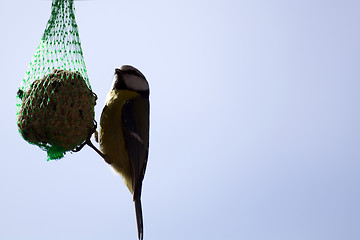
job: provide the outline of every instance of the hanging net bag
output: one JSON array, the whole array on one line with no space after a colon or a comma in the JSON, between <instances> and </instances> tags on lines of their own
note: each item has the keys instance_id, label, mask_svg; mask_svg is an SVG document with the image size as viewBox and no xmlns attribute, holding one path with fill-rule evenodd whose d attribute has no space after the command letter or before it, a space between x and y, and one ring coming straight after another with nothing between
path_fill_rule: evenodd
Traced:
<instances>
[{"instance_id":1,"label":"hanging net bag","mask_svg":"<svg viewBox=\"0 0 360 240\"><path fill-rule=\"evenodd\" d=\"M17 123L19 131L23 138L30 143L38 146L47 152L48 160L62 158L67 151L72 151L85 142L95 129L94 108L96 101L96 95L92 92L86 69L74 12L73 0L52 0L51 15L44 33L17 93Z\"/></svg>"}]
</instances>

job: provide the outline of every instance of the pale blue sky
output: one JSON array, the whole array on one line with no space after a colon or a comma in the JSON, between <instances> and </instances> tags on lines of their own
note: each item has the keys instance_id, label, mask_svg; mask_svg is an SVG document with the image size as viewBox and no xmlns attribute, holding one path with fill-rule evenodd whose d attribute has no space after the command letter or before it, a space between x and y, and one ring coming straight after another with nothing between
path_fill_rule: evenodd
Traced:
<instances>
[{"instance_id":1,"label":"pale blue sky","mask_svg":"<svg viewBox=\"0 0 360 240\"><path fill-rule=\"evenodd\" d=\"M360 240L360 103L360 2L347 0L266 1L262 0L214 1L127 1L94 0L75 2L76 16L86 63L91 84L99 99L96 106L97 121L112 80L114 68L124 64L132 64L143 72L150 84L151 122L150 155L143 188L144 239L173 240L205 239L284 240ZM1 124L0 199L0 240L31 239L44 240L76 239L99 240L137 239L137 234L133 203L130 194L123 183L94 151L88 148L57 161L46 162L46 153L24 141L18 133L16 123L16 92L39 42L50 15L51 1L29 0L4 1L0 0L1 39L2 53L0 63L2 90L0 101L2 112Z\"/></svg>"}]
</instances>

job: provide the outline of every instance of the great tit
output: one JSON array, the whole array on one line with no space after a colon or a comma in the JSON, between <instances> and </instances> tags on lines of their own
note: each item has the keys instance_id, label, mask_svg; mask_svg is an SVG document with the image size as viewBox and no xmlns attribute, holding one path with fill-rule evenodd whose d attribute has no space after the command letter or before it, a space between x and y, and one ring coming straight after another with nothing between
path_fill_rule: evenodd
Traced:
<instances>
[{"instance_id":1,"label":"great tit","mask_svg":"<svg viewBox=\"0 0 360 240\"><path fill-rule=\"evenodd\" d=\"M111 89L106 98L106 102L101 115L99 131L97 138L100 148L101 154L107 163L111 165L123 178L124 182L132 194L135 208L138 232L138 239L143 240L143 222L141 202L141 197L142 183L146 168L148 156L149 142L149 85L144 75L137 69L129 65L125 65L119 68L116 68Z\"/></svg>"}]
</instances>

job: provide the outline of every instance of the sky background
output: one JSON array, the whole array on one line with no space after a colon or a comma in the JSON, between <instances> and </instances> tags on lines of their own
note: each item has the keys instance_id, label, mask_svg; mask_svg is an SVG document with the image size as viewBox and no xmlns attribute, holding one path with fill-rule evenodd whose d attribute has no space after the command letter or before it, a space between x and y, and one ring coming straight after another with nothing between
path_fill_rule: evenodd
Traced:
<instances>
[{"instance_id":1,"label":"sky background","mask_svg":"<svg viewBox=\"0 0 360 240\"><path fill-rule=\"evenodd\" d=\"M287 0L219 0L129 1L94 0L75 2L76 16L86 64L93 91L97 94L96 117L98 122L115 68L127 63L137 67L148 79L150 86L151 116L150 149L142 196L145 240L232 239L257 240L351 240L360 239L360 65L360 1L341 0ZM45 152L23 140L18 132L16 122L16 93L42 35L50 15L51 1L31 0L0 0L1 87L0 104L1 113L0 208L0 239L9 240L29 239L44 240L82 239L86 240L105 239L109 240L138 239L132 198L122 181L96 153L87 146L80 153L67 154L62 160L47 162Z\"/></svg>"}]
</instances>

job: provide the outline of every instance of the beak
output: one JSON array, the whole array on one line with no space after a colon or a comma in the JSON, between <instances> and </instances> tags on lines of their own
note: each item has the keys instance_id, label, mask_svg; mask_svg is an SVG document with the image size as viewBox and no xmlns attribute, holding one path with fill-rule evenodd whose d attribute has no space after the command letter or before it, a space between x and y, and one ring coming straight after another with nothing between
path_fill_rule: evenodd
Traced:
<instances>
[{"instance_id":1,"label":"beak","mask_svg":"<svg viewBox=\"0 0 360 240\"><path fill-rule=\"evenodd\" d=\"M121 68L116 68L115 70L115 74L121 74L122 71Z\"/></svg>"}]
</instances>

